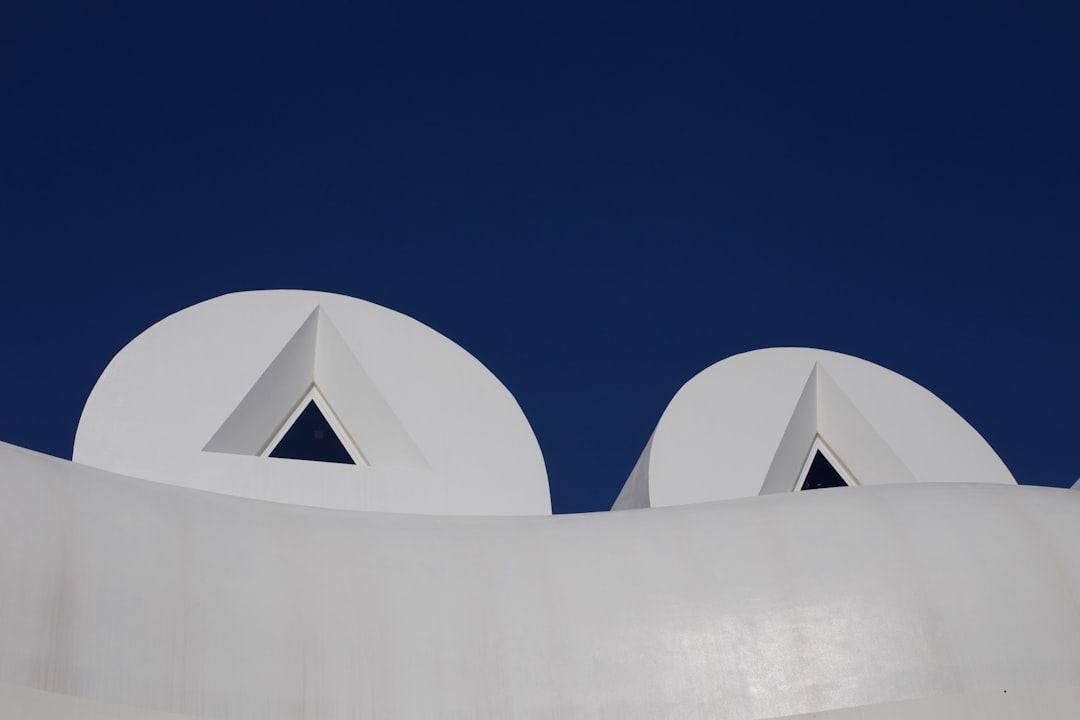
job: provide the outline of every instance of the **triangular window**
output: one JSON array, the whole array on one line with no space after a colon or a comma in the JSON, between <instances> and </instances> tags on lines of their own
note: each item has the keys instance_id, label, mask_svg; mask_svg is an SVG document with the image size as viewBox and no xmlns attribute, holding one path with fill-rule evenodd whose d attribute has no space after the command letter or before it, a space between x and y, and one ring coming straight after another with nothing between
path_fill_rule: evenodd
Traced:
<instances>
[{"instance_id":1,"label":"triangular window","mask_svg":"<svg viewBox=\"0 0 1080 720\"><path fill-rule=\"evenodd\" d=\"M794 491L839 487L846 487L860 484L854 478L846 466L842 463L831 449L820 436L816 436L805 461L797 483L794 487Z\"/></svg>"},{"instance_id":2,"label":"triangular window","mask_svg":"<svg viewBox=\"0 0 1080 720\"><path fill-rule=\"evenodd\" d=\"M843 477L829 461L819 449L815 454L799 490L807 490L837 487L845 487L849 485Z\"/></svg>"},{"instance_id":3,"label":"triangular window","mask_svg":"<svg viewBox=\"0 0 1080 720\"><path fill-rule=\"evenodd\" d=\"M430 467L386 400L321 307L316 307L267 367L203 449L204 451L266 457L285 457L366 466L379 465L425 469ZM305 437L301 431L309 422L312 426ZM320 430L323 434L321 443L314 435ZM292 433L305 440L298 444ZM327 435L326 425L333 431ZM312 399L316 407L309 408Z\"/></svg>"},{"instance_id":4,"label":"triangular window","mask_svg":"<svg viewBox=\"0 0 1080 720\"><path fill-rule=\"evenodd\" d=\"M314 400L311 399L289 428L269 453L269 457L349 464L356 463Z\"/></svg>"}]
</instances>

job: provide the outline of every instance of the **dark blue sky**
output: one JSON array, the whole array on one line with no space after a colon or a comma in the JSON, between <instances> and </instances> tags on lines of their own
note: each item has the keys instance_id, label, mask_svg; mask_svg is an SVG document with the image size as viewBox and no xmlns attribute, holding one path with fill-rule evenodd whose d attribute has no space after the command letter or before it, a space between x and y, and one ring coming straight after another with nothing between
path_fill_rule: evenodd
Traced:
<instances>
[{"instance_id":1,"label":"dark blue sky","mask_svg":"<svg viewBox=\"0 0 1080 720\"><path fill-rule=\"evenodd\" d=\"M547 461L556 512L608 508L672 395L695 373L731 354L766 346L807 345L851 353L894 369L936 392L981 431L1021 482L1069 486L1080 474L1080 89L1080 11L1074 6L817 3L537 5L528 10L475 6L331 7L182 3L8 2L0 7L0 292L4 330L0 440L68 458L82 404L105 364L128 340L168 313L228 291L281 287L326 290L365 298L409 314L454 339L486 364L515 394L533 425Z\"/></svg>"}]
</instances>

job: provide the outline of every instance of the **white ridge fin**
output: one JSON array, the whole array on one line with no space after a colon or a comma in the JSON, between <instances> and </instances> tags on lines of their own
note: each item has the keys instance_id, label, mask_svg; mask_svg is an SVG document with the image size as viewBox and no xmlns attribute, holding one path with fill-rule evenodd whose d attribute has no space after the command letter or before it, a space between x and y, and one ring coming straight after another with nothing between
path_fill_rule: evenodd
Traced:
<instances>
[{"instance_id":1,"label":"white ridge fin","mask_svg":"<svg viewBox=\"0 0 1080 720\"><path fill-rule=\"evenodd\" d=\"M293 420L297 409L315 390L336 421L339 439L369 465L427 468L428 464L408 433L321 306L317 305L205 446L204 451L262 456Z\"/></svg>"}]
</instances>

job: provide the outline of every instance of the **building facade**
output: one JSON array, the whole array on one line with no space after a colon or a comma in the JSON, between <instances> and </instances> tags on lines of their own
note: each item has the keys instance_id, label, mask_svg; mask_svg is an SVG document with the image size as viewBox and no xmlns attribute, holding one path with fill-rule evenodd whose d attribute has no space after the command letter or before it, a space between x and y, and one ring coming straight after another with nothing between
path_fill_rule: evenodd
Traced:
<instances>
[{"instance_id":1,"label":"building facade","mask_svg":"<svg viewBox=\"0 0 1080 720\"><path fill-rule=\"evenodd\" d=\"M1076 717L1080 702L1080 492L1019 485L983 438L940 399L908 379L852 356L802 348L759 350L723 360L692 379L672 398L610 513L552 516L543 457L526 418L507 389L464 349L412 319L357 299L298 290L226 295L167 317L118 352L85 404L71 462L0 443L0 716L27 718L954 718Z\"/></svg>"}]
</instances>

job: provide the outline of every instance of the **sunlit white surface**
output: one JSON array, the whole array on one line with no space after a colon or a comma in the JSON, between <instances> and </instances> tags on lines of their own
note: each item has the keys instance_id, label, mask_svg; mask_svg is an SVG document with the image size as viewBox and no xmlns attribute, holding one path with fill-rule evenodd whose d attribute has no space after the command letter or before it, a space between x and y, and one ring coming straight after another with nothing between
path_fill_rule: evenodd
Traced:
<instances>
[{"instance_id":1,"label":"sunlit white surface","mask_svg":"<svg viewBox=\"0 0 1080 720\"><path fill-rule=\"evenodd\" d=\"M358 299L328 293L278 290L229 294L180 311L149 328L118 353L101 376L86 403L76 436L73 458L77 462L159 482L293 504L395 512L498 515L551 514L546 469L533 431L513 396L478 360L442 335L405 315ZM315 385L369 464L352 466L263 457L261 452Z\"/></svg>"},{"instance_id":2,"label":"sunlit white surface","mask_svg":"<svg viewBox=\"0 0 1080 720\"><path fill-rule=\"evenodd\" d=\"M805 348L770 348L737 355L718 362L687 381L668 405L616 502L614 509L667 506L793 491L816 438L822 439L844 464L845 474L862 485L922 482L958 482L1016 484L1010 472L988 443L959 415L927 389L881 366L841 353Z\"/></svg>"},{"instance_id":3,"label":"sunlit white surface","mask_svg":"<svg viewBox=\"0 0 1080 720\"><path fill-rule=\"evenodd\" d=\"M950 695L1077 686L1080 674L1080 493L1037 487L929 483L832 489L659 509L555 517L479 518L338 511L263 502L132 479L0 444L0 656L0 683L148 709L219 718L472 717L762 718Z\"/></svg>"}]
</instances>

